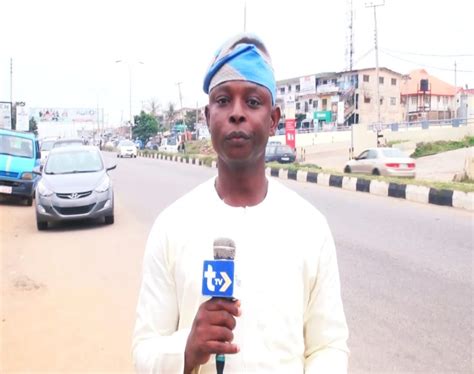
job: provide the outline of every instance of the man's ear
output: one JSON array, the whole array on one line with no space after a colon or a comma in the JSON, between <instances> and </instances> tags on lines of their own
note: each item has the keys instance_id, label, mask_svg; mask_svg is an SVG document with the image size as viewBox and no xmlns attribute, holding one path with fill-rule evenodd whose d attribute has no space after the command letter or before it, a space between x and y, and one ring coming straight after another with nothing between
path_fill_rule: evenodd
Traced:
<instances>
[{"instance_id":1,"label":"man's ear","mask_svg":"<svg viewBox=\"0 0 474 374\"><path fill-rule=\"evenodd\" d=\"M209 122L210 124L209 118L210 114L209 111L209 107L207 104L205 107L205 115L207 127L209 128Z\"/></svg>"},{"instance_id":2,"label":"man's ear","mask_svg":"<svg viewBox=\"0 0 474 374\"><path fill-rule=\"evenodd\" d=\"M271 136L275 135L281 116L281 111L279 106L273 106L271 113L271 118L272 122L270 130L270 136Z\"/></svg>"}]
</instances>

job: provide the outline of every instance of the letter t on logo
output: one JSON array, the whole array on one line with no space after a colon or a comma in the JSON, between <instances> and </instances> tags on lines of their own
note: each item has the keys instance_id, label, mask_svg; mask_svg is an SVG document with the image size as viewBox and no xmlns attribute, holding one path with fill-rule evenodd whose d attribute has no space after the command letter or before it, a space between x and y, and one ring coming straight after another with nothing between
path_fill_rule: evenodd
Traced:
<instances>
[{"instance_id":1,"label":"letter t on logo","mask_svg":"<svg viewBox=\"0 0 474 374\"><path fill-rule=\"evenodd\" d=\"M215 291L215 287L212 282L212 281L216 276L216 272L214 272L212 267L209 263L206 272L205 270L204 277L206 278L207 282L207 287L209 291L213 292Z\"/></svg>"}]
</instances>

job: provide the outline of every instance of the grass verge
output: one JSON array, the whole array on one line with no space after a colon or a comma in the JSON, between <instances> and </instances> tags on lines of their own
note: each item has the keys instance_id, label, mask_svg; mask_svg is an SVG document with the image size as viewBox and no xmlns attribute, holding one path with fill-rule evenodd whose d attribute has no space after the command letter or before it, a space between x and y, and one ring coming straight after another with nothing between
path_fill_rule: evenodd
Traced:
<instances>
[{"instance_id":1,"label":"grass verge","mask_svg":"<svg viewBox=\"0 0 474 374\"><path fill-rule=\"evenodd\" d=\"M417 158L437 154L443 152L449 151L462 148L474 146L474 136L465 136L462 140L456 141L440 141L425 143L426 142L417 143L416 149L410 157Z\"/></svg>"}]
</instances>

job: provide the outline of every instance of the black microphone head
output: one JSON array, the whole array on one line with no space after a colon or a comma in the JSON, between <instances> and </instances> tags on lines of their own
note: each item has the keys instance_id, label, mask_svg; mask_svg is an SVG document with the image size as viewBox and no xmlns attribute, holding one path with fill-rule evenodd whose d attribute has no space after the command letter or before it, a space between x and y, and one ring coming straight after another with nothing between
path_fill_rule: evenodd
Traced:
<instances>
[{"instance_id":1,"label":"black microphone head","mask_svg":"<svg viewBox=\"0 0 474 374\"><path fill-rule=\"evenodd\" d=\"M214 240L213 248L214 252L214 260L234 260L236 247L234 241L228 238L218 238Z\"/></svg>"}]
</instances>

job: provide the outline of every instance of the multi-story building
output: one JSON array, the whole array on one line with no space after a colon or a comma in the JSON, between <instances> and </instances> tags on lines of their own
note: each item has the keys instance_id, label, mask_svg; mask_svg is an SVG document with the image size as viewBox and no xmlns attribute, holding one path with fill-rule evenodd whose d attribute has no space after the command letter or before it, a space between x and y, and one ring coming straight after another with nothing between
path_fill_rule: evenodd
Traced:
<instances>
[{"instance_id":1,"label":"multi-story building","mask_svg":"<svg viewBox=\"0 0 474 374\"><path fill-rule=\"evenodd\" d=\"M335 123L348 125L360 123L372 124L378 122L378 116L376 99L377 95L376 74L376 68L369 68L343 72L324 73L278 81L277 86L277 103L281 106L284 114L287 106L294 106L296 114L305 114L306 118L312 119L317 123ZM380 119L382 123L399 121L403 119L403 112L400 102L400 85L403 75L386 68L379 68L379 79Z\"/></svg>"},{"instance_id":2,"label":"multi-story building","mask_svg":"<svg viewBox=\"0 0 474 374\"><path fill-rule=\"evenodd\" d=\"M452 85L441 80L429 74L423 69L413 71L408 74L407 79L404 79L401 88L401 97L404 110L404 119L407 121L432 120L437 120L450 119L456 117L456 88Z\"/></svg>"},{"instance_id":3,"label":"multi-story building","mask_svg":"<svg viewBox=\"0 0 474 374\"><path fill-rule=\"evenodd\" d=\"M456 111L457 118L465 119L464 118L470 119L474 119L474 89L470 89L466 87L467 88L459 88L457 92L456 99L457 108Z\"/></svg>"}]
</instances>

